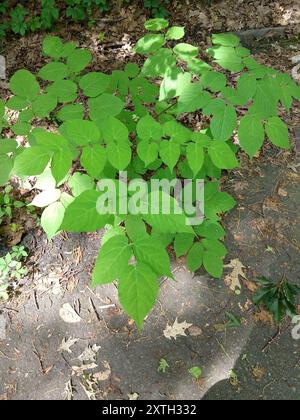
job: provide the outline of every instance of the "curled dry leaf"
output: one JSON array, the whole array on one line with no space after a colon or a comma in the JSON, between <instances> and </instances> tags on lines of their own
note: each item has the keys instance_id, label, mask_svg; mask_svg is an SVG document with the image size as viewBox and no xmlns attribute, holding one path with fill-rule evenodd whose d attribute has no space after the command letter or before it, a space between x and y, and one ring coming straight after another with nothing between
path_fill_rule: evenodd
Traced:
<instances>
[{"instance_id":1,"label":"curled dry leaf","mask_svg":"<svg viewBox=\"0 0 300 420\"><path fill-rule=\"evenodd\" d=\"M174 338L176 340L177 337L180 336L186 336L185 331L187 329L191 327L193 325L184 321L180 323L179 323L177 318L176 318L174 323L172 326L168 324L166 328L163 332L164 336L168 339Z\"/></svg>"},{"instance_id":2,"label":"curled dry leaf","mask_svg":"<svg viewBox=\"0 0 300 420\"><path fill-rule=\"evenodd\" d=\"M66 303L60 308L59 313L60 317L62 318L64 322L69 323L77 323L81 322L82 319L81 318L75 311L73 307L68 303Z\"/></svg>"}]
</instances>

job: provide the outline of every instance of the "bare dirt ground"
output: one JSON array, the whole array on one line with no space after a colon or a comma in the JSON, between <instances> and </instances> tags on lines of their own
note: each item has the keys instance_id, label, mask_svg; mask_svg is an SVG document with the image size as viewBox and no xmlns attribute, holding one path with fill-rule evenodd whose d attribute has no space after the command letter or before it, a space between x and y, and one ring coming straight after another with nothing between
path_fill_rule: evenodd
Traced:
<instances>
[{"instance_id":1,"label":"bare dirt ground","mask_svg":"<svg viewBox=\"0 0 300 420\"><path fill-rule=\"evenodd\" d=\"M24 234L23 243L31 253L28 260L29 274L22 282L18 294L10 302L0 305L0 399L158 399L162 400L185 399L300 399L300 342L292 338L293 325L287 318L279 329L264 309L252 307L251 298L256 286L252 280L256 275L279 279L284 273L290 281L300 285L299 181L300 177L300 113L296 106L287 118L295 150L284 153L267 146L252 163L242 157L242 168L223 179L224 188L237 197L238 207L223 220L227 233L226 243L230 251L226 263L237 260L243 264L244 278L240 277L242 293L238 296L229 290L230 279L218 281L209 278L201 272L194 276L187 272L184 261L174 262L173 271L176 281L162 280L159 301L140 334L118 305L115 286L111 285L91 290L90 285L91 270L99 248L102 232L88 235L59 235L50 244L39 230L34 229ZM290 58L300 53L300 44L298 39L299 7L290 1L221 2L210 7L190 1L190 14L186 17L183 2L178 2L172 21L187 24L189 41L206 47L210 31L237 31L253 28L288 26L286 32L277 41L271 31L262 39L251 40L257 59L288 72L293 68ZM58 28L57 33L66 39L73 39L95 52L94 69L104 70L122 67L133 55L131 47L142 32L142 23L145 18L140 9L133 7L122 16L108 16L116 21L110 24L99 21L92 30L83 30L77 25ZM36 33L20 40L11 39L5 44L3 53L8 59L8 77L17 69L25 67L34 72L44 64L40 57L42 35ZM182 327L176 339L168 337L167 326L173 326L177 318ZM240 327L228 328L226 311L241 320ZM187 370L197 365L204 371L200 380L194 380ZM168 363L165 373L158 370L162 358ZM98 32L105 32L105 42L98 42ZM7 94L5 81L0 87L1 96ZM232 274L234 268L227 268L225 276Z\"/></svg>"}]
</instances>

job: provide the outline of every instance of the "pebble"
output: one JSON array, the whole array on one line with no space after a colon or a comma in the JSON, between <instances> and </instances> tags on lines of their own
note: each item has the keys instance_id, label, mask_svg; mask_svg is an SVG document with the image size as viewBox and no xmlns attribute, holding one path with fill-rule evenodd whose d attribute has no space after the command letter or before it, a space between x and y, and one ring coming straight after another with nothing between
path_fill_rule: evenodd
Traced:
<instances>
[{"instance_id":1,"label":"pebble","mask_svg":"<svg viewBox=\"0 0 300 420\"><path fill-rule=\"evenodd\" d=\"M4 57L0 55L0 79L6 79L6 64L5 57Z\"/></svg>"},{"instance_id":2,"label":"pebble","mask_svg":"<svg viewBox=\"0 0 300 420\"><path fill-rule=\"evenodd\" d=\"M6 338L6 320L4 316L5 315L0 315L0 340L5 340Z\"/></svg>"}]
</instances>

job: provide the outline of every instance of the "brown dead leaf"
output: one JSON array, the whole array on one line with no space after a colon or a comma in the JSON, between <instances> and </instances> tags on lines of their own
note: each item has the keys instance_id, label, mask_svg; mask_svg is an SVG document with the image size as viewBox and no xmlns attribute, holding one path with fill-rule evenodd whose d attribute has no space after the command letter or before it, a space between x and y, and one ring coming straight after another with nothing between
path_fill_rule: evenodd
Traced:
<instances>
[{"instance_id":1,"label":"brown dead leaf","mask_svg":"<svg viewBox=\"0 0 300 420\"><path fill-rule=\"evenodd\" d=\"M245 285L249 291L253 292L253 293L257 291L258 289L258 285L253 282L246 279L243 279L243 284L245 284Z\"/></svg>"},{"instance_id":2,"label":"brown dead leaf","mask_svg":"<svg viewBox=\"0 0 300 420\"><path fill-rule=\"evenodd\" d=\"M263 377L264 377L266 373L266 369L258 365L252 369L252 373L255 378L255 379L257 382L261 381Z\"/></svg>"},{"instance_id":3,"label":"brown dead leaf","mask_svg":"<svg viewBox=\"0 0 300 420\"><path fill-rule=\"evenodd\" d=\"M272 316L268 311L264 309L260 309L258 313L257 311L254 315L253 313L253 320L254 318L255 322L259 322L266 325L273 325L274 323L273 317Z\"/></svg>"},{"instance_id":4,"label":"brown dead leaf","mask_svg":"<svg viewBox=\"0 0 300 420\"><path fill-rule=\"evenodd\" d=\"M75 264L76 266L80 264L82 262L83 254L80 246L79 246L75 248L74 248L72 252L72 256L75 262Z\"/></svg>"},{"instance_id":5,"label":"brown dead leaf","mask_svg":"<svg viewBox=\"0 0 300 420\"><path fill-rule=\"evenodd\" d=\"M278 191L278 195L282 197L286 197L288 196L288 192L282 188L279 188Z\"/></svg>"},{"instance_id":6,"label":"brown dead leaf","mask_svg":"<svg viewBox=\"0 0 300 420\"><path fill-rule=\"evenodd\" d=\"M199 327L195 325L193 325L188 328L188 333L189 331L190 336L201 336L203 333L202 329Z\"/></svg>"}]
</instances>

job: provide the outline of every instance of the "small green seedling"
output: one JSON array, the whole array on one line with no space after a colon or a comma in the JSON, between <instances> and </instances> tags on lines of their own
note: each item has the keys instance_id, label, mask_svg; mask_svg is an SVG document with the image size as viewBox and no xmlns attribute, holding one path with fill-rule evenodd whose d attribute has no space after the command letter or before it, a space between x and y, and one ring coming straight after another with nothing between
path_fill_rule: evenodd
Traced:
<instances>
[{"instance_id":1,"label":"small green seedling","mask_svg":"<svg viewBox=\"0 0 300 420\"><path fill-rule=\"evenodd\" d=\"M163 358L161 358L159 362L158 371L159 372L166 373L167 368L169 368L169 365L167 361Z\"/></svg>"},{"instance_id":2,"label":"small green seedling","mask_svg":"<svg viewBox=\"0 0 300 420\"><path fill-rule=\"evenodd\" d=\"M275 322L279 324L285 316L289 316L292 318L297 315L296 302L297 295L300 295L300 287L294 284L289 283L288 279L284 276L280 281L276 283L271 280L264 277L258 278L256 280L262 287L258 290L253 298L254 305L263 304L267 308L269 312L273 315Z\"/></svg>"},{"instance_id":3,"label":"small green seedling","mask_svg":"<svg viewBox=\"0 0 300 420\"><path fill-rule=\"evenodd\" d=\"M200 368L201 367L195 366L189 369L188 370L189 373L194 379L199 380L201 378L202 374L202 369Z\"/></svg>"}]
</instances>

